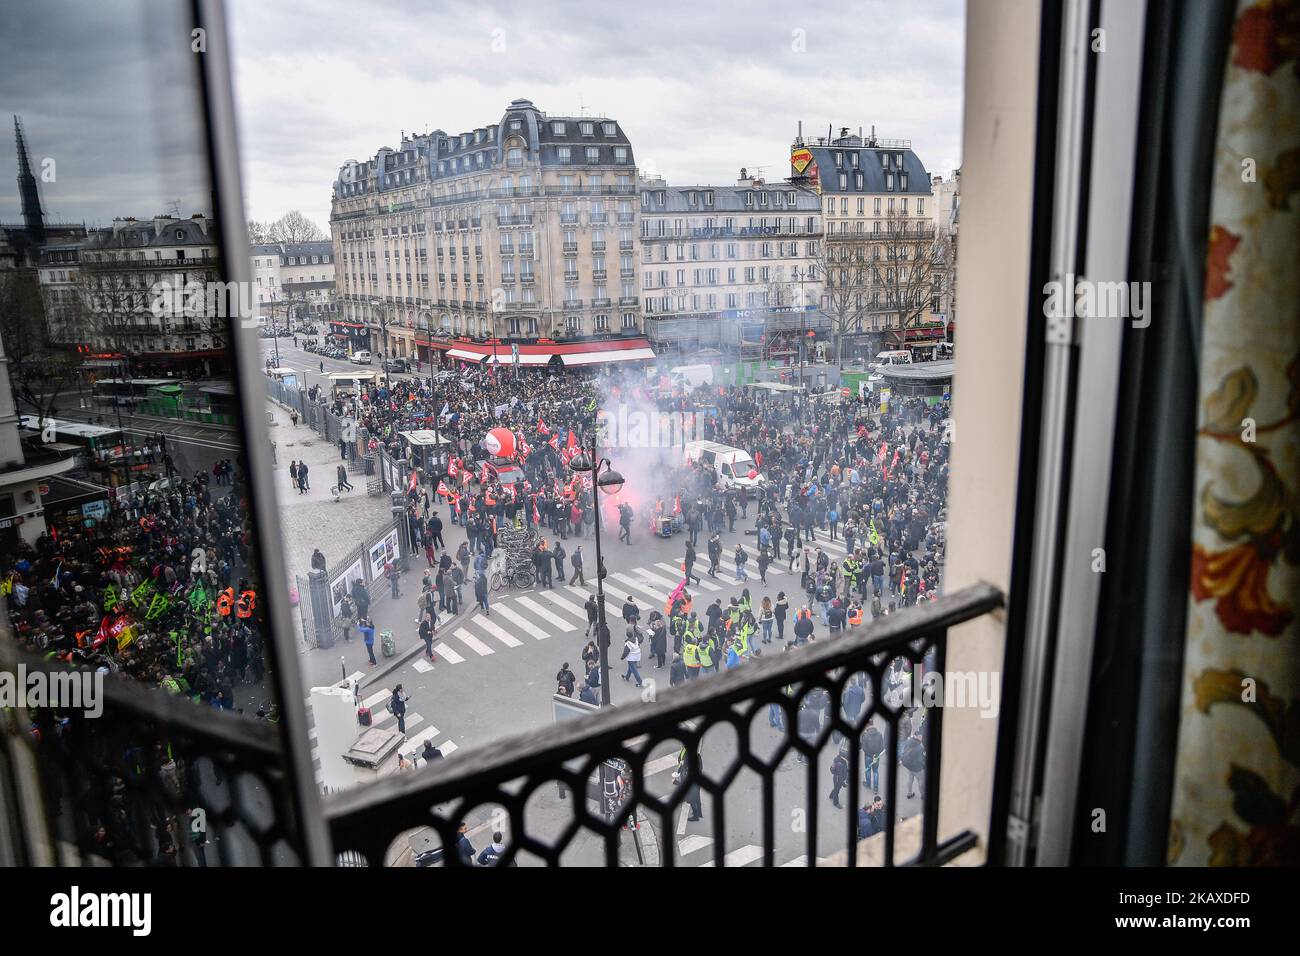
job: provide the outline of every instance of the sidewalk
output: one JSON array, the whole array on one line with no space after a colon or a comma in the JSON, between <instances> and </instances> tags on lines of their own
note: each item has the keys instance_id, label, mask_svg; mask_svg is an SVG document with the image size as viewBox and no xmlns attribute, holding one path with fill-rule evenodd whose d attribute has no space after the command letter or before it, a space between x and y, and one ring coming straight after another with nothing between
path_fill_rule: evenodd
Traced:
<instances>
[{"instance_id":1,"label":"sidewalk","mask_svg":"<svg viewBox=\"0 0 1300 956\"><path fill-rule=\"evenodd\" d=\"M273 477L283 530L286 569L290 575L307 575L313 548L320 548L330 567L392 520L390 499L387 494L368 498L364 475L348 475L356 490L343 492L338 502L334 501L329 490L336 482L336 466L342 462L337 447L303 423L293 426L289 414L283 407L268 400L266 407L271 414L269 431L276 448ZM309 469L309 490L303 495L290 484L289 465L291 461L306 461Z\"/></svg>"}]
</instances>

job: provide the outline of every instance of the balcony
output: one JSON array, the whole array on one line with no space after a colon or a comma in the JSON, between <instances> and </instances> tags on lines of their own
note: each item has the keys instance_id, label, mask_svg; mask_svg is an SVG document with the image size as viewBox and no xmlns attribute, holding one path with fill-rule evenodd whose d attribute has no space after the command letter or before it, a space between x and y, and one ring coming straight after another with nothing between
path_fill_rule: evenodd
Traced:
<instances>
[{"instance_id":1,"label":"balcony","mask_svg":"<svg viewBox=\"0 0 1300 956\"><path fill-rule=\"evenodd\" d=\"M563 307L563 311L572 311L581 310L584 306L582 299L564 300Z\"/></svg>"},{"instance_id":2,"label":"balcony","mask_svg":"<svg viewBox=\"0 0 1300 956\"><path fill-rule=\"evenodd\" d=\"M632 268L624 268L620 270L620 276L625 279L631 279L635 277L635 270Z\"/></svg>"},{"instance_id":3,"label":"balcony","mask_svg":"<svg viewBox=\"0 0 1300 956\"><path fill-rule=\"evenodd\" d=\"M793 728L800 705L823 686L829 694L829 714L842 714L841 694L855 674L864 684L866 704L842 729L855 736L871 721L881 727L888 754L898 753L900 728L887 704L886 661L898 655L941 671L948 649L950 628L1001 608L1003 596L990 585L977 585L901 614L892 615L843 637L756 660L724 675L661 692L656 702L592 715L504 740L491 748L456 759L429 776L397 775L328 799L325 810L336 852L351 852L375 866L382 865L400 833L431 826L437 842L453 846L459 821L471 808L500 807L509 823L500 828L514 835L504 859L508 862L523 842L546 863L615 866L634 853L630 834L618 824L634 813L662 833L672 834L688 792L644 771L652 753L682 741L687 752L681 769L688 783L705 776L723 781L718 792L710 791L713 827L727 833L727 814L756 814L766 845L760 858L765 867L783 863L776 855L780 814L772 796L778 772L794 764L794 751L827 763L840 744L828 725L814 741L766 725L769 707L783 713L783 728ZM813 826L796 842L807 860L823 859L823 865L944 865L976 846L976 836L967 830L939 833L944 708L932 708L926 721L927 747L920 814L901 820L886 812L882 832L864 839L849 839L847 831L826 845ZM605 759L629 762L631 786L602 813L587 814L582 800L554 801L565 820L535 825L533 816L540 794L555 791L552 780L580 793L596 776ZM741 801L742 786L721 767L701 764L701 741L736 740L737 732L747 754L746 771L760 777L752 803ZM849 808L865 803L861 748L852 747L845 800ZM887 804L895 807L905 782L898 773L880 781ZM673 865L677 839L659 840L658 866ZM818 774L804 800L825 800ZM727 846L715 840L712 864L722 866ZM448 853L443 865L462 865L456 853Z\"/></svg>"},{"instance_id":4,"label":"balcony","mask_svg":"<svg viewBox=\"0 0 1300 956\"><path fill-rule=\"evenodd\" d=\"M528 285L535 283L535 274L530 272L521 274L520 279L521 283Z\"/></svg>"},{"instance_id":5,"label":"balcony","mask_svg":"<svg viewBox=\"0 0 1300 956\"><path fill-rule=\"evenodd\" d=\"M594 270L592 274L593 281L605 281L607 277L607 272L603 269L598 270Z\"/></svg>"},{"instance_id":6,"label":"balcony","mask_svg":"<svg viewBox=\"0 0 1300 956\"><path fill-rule=\"evenodd\" d=\"M536 259L536 248L528 244L528 246L521 246L519 250L519 255L521 259Z\"/></svg>"},{"instance_id":7,"label":"balcony","mask_svg":"<svg viewBox=\"0 0 1300 956\"><path fill-rule=\"evenodd\" d=\"M620 306L625 306L629 307L636 306L639 302L639 297L620 297L618 301Z\"/></svg>"},{"instance_id":8,"label":"balcony","mask_svg":"<svg viewBox=\"0 0 1300 956\"><path fill-rule=\"evenodd\" d=\"M620 251L631 251L634 247L634 240L619 240L619 247Z\"/></svg>"},{"instance_id":9,"label":"balcony","mask_svg":"<svg viewBox=\"0 0 1300 956\"><path fill-rule=\"evenodd\" d=\"M617 222L624 224L633 223L635 220L635 213L619 213L617 216Z\"/></svg>"},{"instance_id":10,"label":"balcony","mask_svg":"<svg viewBox=\"0 0 1300 956\"><path fill-rule=\"evenodd\" d=\"M500 216L497 217L498 225L503 227L518 226L531 226L534 218L530 215Z\"/></svg>"},{"instance_id":11,"label":"balcony","mask_svg":"<svg viewBox=\"0 0 1300 956\"><path fill-rule=\"evenodd\" d=\"M591 248L593 252L604 252L606 248L606 242L603 240L593 240L591 244Z\"/></svg>"},{"instance_id":12,"label":"balcony","mask_svg":"<svg viewBox=\"0 0 1300 956\"><path fill-rule=\"evenodd\" d=\"M594 213L589 216L590 225L601 225L609 223L609 218L608 214L602 213Z\"/></svg>"},{"instance_id":13,"label":"balcony","mask_svg":"<svg viewBox=\"0 0 1300 956\"><path fill-rule=\"evenodd\" d=\"M577 224L579 220L577 214L567 213L562 213L560 217L560 222L563 224Z\"/></svg>"},{"instance_id":14,"label":"balcony","mask_svg":"<svg viewBox=\"0 0 1300 956\"><path fill-rule=\"evenodd\" d=\"M566 256L576 256L578 252L578 246L577 242L565 242L563 245L563 254Z\"/></svg>"},{"instance_id":15,"label":"balcony","mask_svg":"<svg viewBox=\"0 0 1300 956\"><path fill-rule=\"evenodd\" d=\"M500 278L500 281L504 284L512 284L515 282L516 276L513 272L509 273L503 273Z\"/></svg>"},{"instance_id":16,"label":"balcony","mask_svg":"<svg viewBox=\"0 0 1300 956\"><path fill-rule=\"evenodd\" d=\"M509 256L513 255L514 251L513 245L508 245L504 244L499 247L500 254L504 256Z\"/></svg>"},{"instance_id":17,"label":"balcony","mask_svg":"<svg viewBox=\"0 0 1300 956\"><path fill-rule=\"evenodd\" d=\"M566 271L564 275L564 281L567 283L577 283L579 280L579 273L576 271Z\"/></svg>"},{"instance_id":18,"label":"balcony","mask_svg":"<svg viewBox=\"0 0 1300 956\"><path fill-rule=\"evenodd\" d=\"M612 304L612 300L608 298L597 298L591 300L591 306L594 308L609 308Z\"/></svg>"}]
</instances>

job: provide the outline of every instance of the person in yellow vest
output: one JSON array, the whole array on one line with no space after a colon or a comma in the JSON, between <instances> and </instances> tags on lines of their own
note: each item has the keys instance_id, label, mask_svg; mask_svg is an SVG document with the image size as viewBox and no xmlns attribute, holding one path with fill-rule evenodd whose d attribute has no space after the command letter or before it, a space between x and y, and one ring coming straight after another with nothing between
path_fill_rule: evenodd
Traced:
<instances>
[{"instance_id":1,"label":"person in yellow vest","mask_svg":"<svg viewBox=\"0 0 1300 956\"><path fill-rule=\"evenodd\" d=\"M695 679L699 676L701 668L701 662L699 646L694 640L687 639L683 647L683 659L686 669L687 680Z\"/></svg>"},{"instance_id":2,"label":"person in yellow vest","mask_svg":"<svg viewBox=\"0 0 1300 956\"><path fill-rule=\"evenodd\" d=\"M747 621L740 625L734 638L736 651L737 655L743 659L752 656L752 647L750 639L754 629L752 624Z\"/></svg>"},{"instance_id":3,"label":"person in yellow vest","mask_svg":"<svg viewBox=\"0 0 1300 956\"><path fill-rule=\"evenodd\" d=\"M699 646L700 664L702 670L712 670L716 672L717 668L717 646L716 639L711 635L706 635L703 641Z\"/></svg>"}]
</instances>

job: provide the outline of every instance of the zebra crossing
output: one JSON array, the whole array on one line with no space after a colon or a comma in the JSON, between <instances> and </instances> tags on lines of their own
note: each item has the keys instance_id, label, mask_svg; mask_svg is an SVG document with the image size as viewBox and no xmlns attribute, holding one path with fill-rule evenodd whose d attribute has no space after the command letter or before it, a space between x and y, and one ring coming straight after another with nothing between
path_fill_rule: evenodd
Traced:
<instances>
[{"instance_id":1,"label":"zebra crossing","mask_svg":"<svg viewBox=\"0 0 1300 956\"><path fill-rule=\"evenodd\" d=\"M419 713L408 710L405 722L407 739L400 749L403 754L418 753L422 751L426 740L431 740L445 758L460 748L451 738L430 723ZM385 704L392 695L392 689L386 687L364 695L360 702L361 706L369 708L372 714L372 727L396 730L396 717L387 711ZM322 782L316 727L312 726L308 730L314 772L318 783ZM360 680L364 675L358 671L349 676L348 680ZM310 698L308 713L310 718Z\"/></svg>"},{"instance_id":2,"label":"zebra crossing","mask_svg":"<svg viewBox=\"0 0 1300 956\"><path fill-rule=\"evenodd\" d=\"M493 594L488 615L476 610L458 617L449 627L439 628L434 649L436 662L430 663L421 656L413 665L422 674L442 664L456 666L557 637L562 638L585 634L587 619L585 603L595 590L594 580L586 585L557 583L555 588ZM633 596L644 610L664 608L670 595L682 581L681 562L659 561L639 567L610 570L604 582L609 607L615 614L626 596ZM751 547L744 580L735 581L734 547L723 551L716 579L707 574L709 564L702 552L692 571L700 578L689 586L698 599L724 597L760 579ZM847 554L842 540L830 541L822 538L808 545L821 548L837 561ZM772 562L767 569L768 579L799 575L799 568L789 569L787 557Z\"/></svg>"}]
</instances>

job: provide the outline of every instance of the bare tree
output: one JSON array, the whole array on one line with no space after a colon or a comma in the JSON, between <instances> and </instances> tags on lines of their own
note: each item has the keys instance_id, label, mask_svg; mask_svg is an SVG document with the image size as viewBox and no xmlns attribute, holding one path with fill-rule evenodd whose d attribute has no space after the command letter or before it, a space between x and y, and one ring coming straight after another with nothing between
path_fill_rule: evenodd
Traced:
<instances>
[{"instance_id":1,"label":"bare tree","mask_svg":"<svg viewBox=\"0 0 1300 956\"><path fill-rule=\"evenodd\" d=\"M324 232L314 223L297 210L291 210L269 227L268 241L283 243L299 243L326 239Z\"/></svg>"},{"instance_id":2,"label":"bare tree","mask_svg":"<svg viewBox=\"0 0 1300 956\"><path fill-rule=\"evenodd\" d=\"M824 312L830 321L836 363L842 362L845 337L864 332L864 321L869 317L873 271L871 266L869 234L864 233L838 233L827 235L818 252L817 267L823 281L822 299Z\"/></svg>"},{"instance_id":3,"label":"bare tree","mask_svg":"<svg viewBox=\"0 0 1300 956\"><path fill-rule=\"evenodd\" d=\"M251 219L247 221L248 240L251 245L266 244L272 241L270 237L271 230L271 226L266 223Z\"/></svg>"},{"instance_id":4,"label":"bare tree","mask_svg":"<svg viewBox=\"0 0 1300 956\"><path fill-rule=\"evenodd\" d=\"M80 361L75 349L55 341L51 334L36 269L23 268L0 271L0 334L3 338L16 405L41 419L56 417L60 401L68 400L65 393L76 385Z\"/></svg>"}]
</instances>

